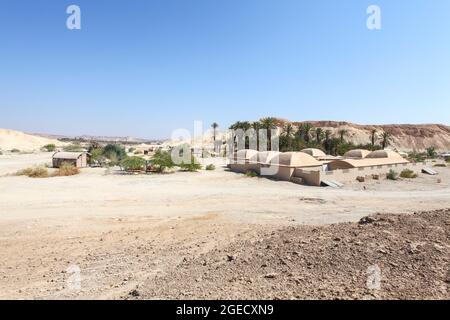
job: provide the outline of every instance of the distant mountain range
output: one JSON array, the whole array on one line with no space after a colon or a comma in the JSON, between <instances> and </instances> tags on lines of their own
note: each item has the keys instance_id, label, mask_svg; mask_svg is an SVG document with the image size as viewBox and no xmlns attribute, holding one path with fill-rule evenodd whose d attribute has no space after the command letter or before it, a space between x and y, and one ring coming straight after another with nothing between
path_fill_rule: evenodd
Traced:
<instances>
[{"instance_id":1,"label":"distant mountain range","mask_svg":"<svg viewBox=\"0 0 450 320\"><path fill-rule=\"evenodd\" d=\"M110 142L135 143L148 143L161 142L165 140L158 140L144 139L132 137L108 136L97 136L87 135L75 136L57 135L37 133L29 133L33 135L51 139L57 139L62 141L67 140L71 140L90 141L92 140L102 142Z\"/></svg>"}]
</instances>

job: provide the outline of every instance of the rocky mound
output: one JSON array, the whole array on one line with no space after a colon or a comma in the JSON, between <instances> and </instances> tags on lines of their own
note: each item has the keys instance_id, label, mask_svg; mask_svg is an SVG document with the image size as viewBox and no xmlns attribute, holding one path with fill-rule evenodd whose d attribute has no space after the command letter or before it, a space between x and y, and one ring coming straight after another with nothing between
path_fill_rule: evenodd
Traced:
<instances>
[{"instance_id":1,"label":"rocky mound","mask_svg":"<svg viewBox=\"0 0 450 320\"><path fill-rule=\"evenodd\" d=\"M225 249L212 251L191 261L185 261L180 265L174 267L173 271L165 276L153 279L140 288L140 298L203 299L449 299L450 265L450 210L444 210L404 215L380 214L364 218L358 223L344 223L318 227L308 226L289 227L264 235L257 239L236 242Z\"/></svg>"}]
</instances>

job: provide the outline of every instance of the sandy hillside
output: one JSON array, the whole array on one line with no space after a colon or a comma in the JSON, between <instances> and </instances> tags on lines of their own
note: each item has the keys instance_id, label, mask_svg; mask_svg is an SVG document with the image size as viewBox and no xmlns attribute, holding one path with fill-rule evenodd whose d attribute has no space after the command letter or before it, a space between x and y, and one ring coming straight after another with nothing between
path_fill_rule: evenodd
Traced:
<instances>
[{"instance_id":1,"label":"sandy hillside","mask_svg":"<svg viewBox=\"0 0 450 320\"><path fill-rule=\"evenodd\" d=\"M63 145L60 141L32 135L28 134L18 131L6 129L0 129L0 150L9 151L13 149L17 149L21 151L33 151L38 150L44 146L48 144Z\"/></svg>"}]
</instances>

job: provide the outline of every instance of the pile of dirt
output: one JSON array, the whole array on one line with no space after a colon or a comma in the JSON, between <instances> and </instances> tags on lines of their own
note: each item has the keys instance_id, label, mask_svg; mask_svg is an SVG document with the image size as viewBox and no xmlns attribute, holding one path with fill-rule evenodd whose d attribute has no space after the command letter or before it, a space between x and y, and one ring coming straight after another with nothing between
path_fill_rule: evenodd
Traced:
<instances>
[{"instance_id":1,"label":"pile of dirt","mask_svg":"<svg viewBox=\"0 0 450 320\"><path fill-rule=\"evenodd\" d=\"M401 215L379 214L361 219L360 223L343 223L324 226L304 226L286 227L252 239L237 241L223 249L216 249L191 260L186 259L168 274L150 279L139 288L139 297L130 294L129 298L213 299L449 299L450 265L450 209Z\"/></svg>"}]
</instances>

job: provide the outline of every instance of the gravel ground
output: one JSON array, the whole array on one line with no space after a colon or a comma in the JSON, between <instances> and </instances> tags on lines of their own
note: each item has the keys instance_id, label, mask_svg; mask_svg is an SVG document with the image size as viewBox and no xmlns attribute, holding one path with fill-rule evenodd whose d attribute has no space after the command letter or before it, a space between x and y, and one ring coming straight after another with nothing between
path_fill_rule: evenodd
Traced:
<instances>
[{"instance_id":1,"label":"gravel ground","mask_svg":"<svg viewBox=\"0 0 450 320\"><path fill-rule=\"evenodd\" d=\"M449 299L450 265L450 209L401 215L381 214L362 218L359 223L341 223L325 226L294 226L282 228L244 241L237 241L222 249L214 250L192 260L184 260L169 274L146 282L132 294L138 298L203 299Z\"/></svg>"}]
</instances>

